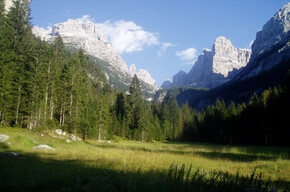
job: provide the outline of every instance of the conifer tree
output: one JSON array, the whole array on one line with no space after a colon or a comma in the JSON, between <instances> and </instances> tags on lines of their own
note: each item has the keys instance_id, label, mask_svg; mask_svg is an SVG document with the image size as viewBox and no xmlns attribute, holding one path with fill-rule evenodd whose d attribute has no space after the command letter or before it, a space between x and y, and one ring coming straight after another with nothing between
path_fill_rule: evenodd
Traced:
<instances>
[{"instance_id":1,"label":"conifer tree","mask_svg":"<svg viewBox=\"0 0 290 192\"><path fill-rule=\"evenodd\" d=\"M138 78L135 74L134 76L131 83L129 91L130 95L129 96L129 100L130 116L131 114L130 121L130 128L132 131L132 138L135 139L139 139L139 140L143 138L142 136L144 133L145 129L143 116L144 114L144 109L142 95L141 90L141 86Z\"/></svg>"}]
</instances>

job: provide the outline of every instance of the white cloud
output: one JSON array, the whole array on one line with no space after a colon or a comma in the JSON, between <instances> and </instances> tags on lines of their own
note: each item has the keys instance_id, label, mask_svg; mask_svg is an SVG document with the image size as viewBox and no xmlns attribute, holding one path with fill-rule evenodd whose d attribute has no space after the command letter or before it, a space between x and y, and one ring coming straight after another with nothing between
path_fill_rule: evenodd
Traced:
<instances>
[{"instance_id":1,"label":"white cloud","mask_svg":"<svg viewBox=\"0 0 290 192\"><path fill-rule=\"evenodd\" d=\"M194 48L188 48L188 49L181 51L177 51L176 54L179 58L180 56L181 61L182 60L188 61L194 59L196 56L197 50Z\"/></svg>"},{"instance_id":2,"label":"white cloud","mask_svg":"<svg viewBox=\"0 0 290 192\"><path fill-rule=\"evenodd\" d=\"M161 57L165 54L166 50L170 47L176 46L177 45L167 42L163 42L160 49L156 52L159 57Z\"/></svg>"},{"instance_id":3,"label":"white cloud","mask_svg":"<svg viewBox=\"0 0 290 192\"><path fill-rule=\"evenodd\" d=\"M159 41L157 35L153 33L146 31L140 26L131 21L127 21L121 20L113 22L112 22L108 20L102 23L98 23L97 26L99 31L108 37L116 51L121 54L122 53L126 52L127 53L141 51L143 50L144 46L148 46L157 45L159 44Z\"/></svg>"},{"instance_id":4,"label":"white cloud","mask_svg":"<svg viewBox=\"0 0 290 192\"><path fill-rule=\"evenodd\" d=\"M82 17L77 19L78 20L79 20L85 23L88 22L93 22L96 20L89 15L83 15Z\"/></svg>"}]
</instances>

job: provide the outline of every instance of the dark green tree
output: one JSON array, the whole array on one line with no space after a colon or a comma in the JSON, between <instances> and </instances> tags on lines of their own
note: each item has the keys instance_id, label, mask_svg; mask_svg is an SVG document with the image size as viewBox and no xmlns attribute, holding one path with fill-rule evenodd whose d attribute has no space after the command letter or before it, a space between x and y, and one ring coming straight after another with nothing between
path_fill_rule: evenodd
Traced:
<instances>
[{"instance_id":1,"label":"dark green tree","mask_svg":"<svg viewBox=\"0 0 290 192\"><path fill-rule=\"evenodd\" d=\"M135 75L134 74L129 90L130 95L128 97L129 103L130 119L130 123L129 125L132 132L132 139L141 140L145 139L145 131L144 112L144 105L141 91L141 87L140 82L137 76Z\"/></svg>"}]
</instances>

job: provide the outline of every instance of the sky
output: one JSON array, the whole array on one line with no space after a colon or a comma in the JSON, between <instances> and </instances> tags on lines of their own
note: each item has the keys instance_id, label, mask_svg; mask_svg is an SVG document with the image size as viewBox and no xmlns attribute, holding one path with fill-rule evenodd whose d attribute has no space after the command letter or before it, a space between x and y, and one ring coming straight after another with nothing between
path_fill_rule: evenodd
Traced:
<instances>
[{"instance_id":1,"label":"sky","mask_svg":"<svg viewBox=\"0 0 290 192\"><path fill-rule=\"evenodd\" d=\"M46 28L50 27L54 24L65 22L69 19L75 19L80 18L98 23L99 31L106 35L128 66L135 63L137 70L143 68L148 71L159 87L166 78L172 79L173 75L181 70L188 72L193 66L195 61L204 48L211 49L214 41L218 36L224 36L231 40L232 44L236 47L241 48L250 48L252 43L255 39L256 34L271 17L284 5L290 1L284 0L32 0L31 7L32 25Z\"/></svg>"}]
</instances>

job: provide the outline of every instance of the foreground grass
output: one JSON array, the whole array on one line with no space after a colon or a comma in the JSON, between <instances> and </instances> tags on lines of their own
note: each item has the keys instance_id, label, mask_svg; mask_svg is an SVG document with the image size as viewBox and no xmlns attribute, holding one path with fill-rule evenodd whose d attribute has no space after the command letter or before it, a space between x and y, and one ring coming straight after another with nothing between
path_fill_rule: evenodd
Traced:
<instances>
[{"instance_id":1,"label":"foreground grass","mask_svg":"<svg viewBox=\"0 0 290 192\"><path fill-rule=\"evenodd\" d=\"M19 156L0 155L0 185L3 189L17 191L25 191L30 190L43 191L144 191L252 191L289 190L290 176L290 148L262 147L234 147L219 145L204 144L164 143L145 143L124 141L110 144L93 141L65 143L65 139L53 138L48 132L42 137L40 133L14 128L0 128L0 134L10 135L10 145L0 143L0 152L14 151L19 153ZM55 151L32 150L37 144L46 144L56 149Z\"/></svg>"}]
</instances>

